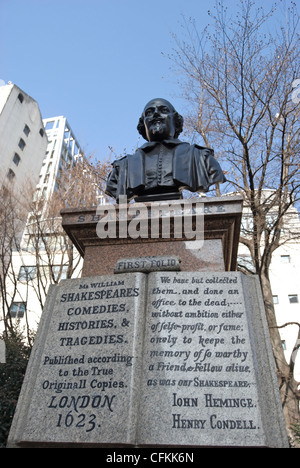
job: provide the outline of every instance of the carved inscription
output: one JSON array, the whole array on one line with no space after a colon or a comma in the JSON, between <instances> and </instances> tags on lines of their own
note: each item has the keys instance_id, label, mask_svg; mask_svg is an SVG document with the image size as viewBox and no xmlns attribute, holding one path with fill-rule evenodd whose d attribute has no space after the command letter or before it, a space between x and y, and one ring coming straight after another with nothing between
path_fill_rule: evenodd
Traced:
<instances>
[{"instance_id":1,"label":"carved inscription","mask_svg":"<svg viewBox=\"0 0 300 468\"><path fill-rule=\"evenodd\" d=\"M130 273L62 281L59 285L50 288L19 399L10 439L25 446L70 446L165 446L244 447L287 446L283 421L278 418L279 396L273 392L275 377L269 366L272 351L266 340L267 327L263 319L262 301L256 279L246 277L238 272L160 272Z\"/></svg>"},{"instance_id":2,"label":"carved inscription","mask_svg":"<svg viewBox=\"0 0 300 468\"><path fill-rule=\"evenodd\" d=\"M181 260L175 256L148 256L146 257L138 257L129 259L125 258L119 259L114 269L114 274L123 273L127 273L134 272L138 271L148 273L152 271L180 271L180 264Z\"/></svg>"},{"instance_id":3,"label":"carved inscription","mask_svg":"<svg viewBox=\"0 0 300 468\"><path fill-rule=\"evenodd\" d=\"M162 428L158 432L156 441L160 440L166 443L165 434L170 443L207 443L215 437L220 441L238 437L239 432L244 431L259 432L261 423L258 411L258 400L255 388L255 376L246 316L242 286L238 275L234 273L205 274L197 273L172 273L168 274L156 273L148 284L148 305L146 331L144 347L143 401L144 419L140 427L142 444L146 439L150 427Z\"/></svg>"},{"instance_id":4,"label":"carved inscription","mask_svg":"<svg viewBox=\"0 0 300 468\"><path fill-rule=\"evenodd\" d=\"M58 290L53 317L42 357L31 410L32 415L41 410L48 421L43 434L44 440L85 441L108 442L112 436L121 440L128 438L128 420L130 420L131 399L137 400L135 383L133 377L138 370L141 360L135 353L141 351L136 346L135 334L142 334L135 316L138 308L143 319L143 307L145 279L144 275L137 274L140 281L136 281L136 275L129 278L119 275L115 277L98 277L98 282L90 279L68 281L70 286Z\"/></svg>"},{"instance_id":5,"label":"carved inscription","mask_svg":"<svg viewBox=\"0 0 300 468\"><path fill-rule=\"evenodd\" d=\"M240 275L234 272L226 273L153 272L148 274L135 273L65 281L58 286L52 304L46 307L47 326L42 327L45 339L39 338L37 363L38 369L27 417L28 429L25 440L31 441L42 440L46 442L151 445L246 445L249 437L253 446L261 444L262 426L257 389L257 377L243 289Z\"/></svg>"}]
</instances>

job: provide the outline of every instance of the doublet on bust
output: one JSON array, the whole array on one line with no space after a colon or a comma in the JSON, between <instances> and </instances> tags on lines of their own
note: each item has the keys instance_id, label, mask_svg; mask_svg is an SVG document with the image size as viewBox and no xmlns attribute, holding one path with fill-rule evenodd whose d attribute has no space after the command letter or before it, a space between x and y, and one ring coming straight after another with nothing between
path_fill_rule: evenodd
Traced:
<instances>
[{"instance_id":1,"label":"doublet on bust","mask_svg":"<svg viewBox=\"0 0 300 468\"><path fill-rule=\"evenodd\" d=\"M159 186L171 186L174 188L176 188L173 178L173 153L171 148L167 148L165 144L161 143L157 143L155 146L146 152L145 161L145 190L153 189Z\"/></svg>"}]
</instances>

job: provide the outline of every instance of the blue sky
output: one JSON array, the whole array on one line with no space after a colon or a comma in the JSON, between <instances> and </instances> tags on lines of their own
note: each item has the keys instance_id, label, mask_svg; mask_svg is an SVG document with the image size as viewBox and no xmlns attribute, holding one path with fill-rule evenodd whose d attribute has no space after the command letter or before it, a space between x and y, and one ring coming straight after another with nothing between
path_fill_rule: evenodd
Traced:
<instances>
[{"instance_id":1,"label":"blue sky","mask_svg":"<svg viewBox=\"0 0 300 468\"><path fill-rule=\"evenodd\" d=\"M38 101L43 119L64 114L86 154L95 154L96 159L104 159L109 153L109 145L118 156L126 150L130 153L144 142L136 130L138 119L146 102L155 97L163 97L170 100L184 116L186 105L181 96L181 90L177 82L181 78L174 73L171 62L167 57L175 46L172 33L180 37L184 32L183 17L193 17L201 30L209 21L208 10L213 8L214 0L22 0L0 0L0 78L6 82L11 81ZM234 12L238 0L225 0L225 4ZM271 5L271 0L266 0L256 4Z\"/></svg>"}]
</instances>

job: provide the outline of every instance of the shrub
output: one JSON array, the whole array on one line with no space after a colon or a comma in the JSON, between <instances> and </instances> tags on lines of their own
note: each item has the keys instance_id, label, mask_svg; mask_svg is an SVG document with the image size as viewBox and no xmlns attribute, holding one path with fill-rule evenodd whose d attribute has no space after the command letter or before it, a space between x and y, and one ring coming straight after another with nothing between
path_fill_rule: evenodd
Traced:
<instances>
[{"instance_id":1,"label":"shrub","mask_svg":"<svg viewBox=\"0 0 300 468\"><path fill-rule=\"evenodd\" d=\"M0 364L0 448L5 447L10 428L18 399L25 373L30 354L31 348L24 342L24 338L20 332L16 330L8 335L0 336L0 338L4 340L6 347L6 364Z\"/></svg>"}]
</instances>

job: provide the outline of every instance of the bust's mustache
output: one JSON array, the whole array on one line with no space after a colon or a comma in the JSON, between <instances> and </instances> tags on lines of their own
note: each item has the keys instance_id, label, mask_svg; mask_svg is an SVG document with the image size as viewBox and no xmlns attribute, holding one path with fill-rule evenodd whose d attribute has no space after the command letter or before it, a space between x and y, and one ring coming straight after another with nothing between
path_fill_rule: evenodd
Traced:
<instances>
[{"instance_id":1,"label":"bust's mustache","mask_svg":"<svg viewBox=\"0 0 300 468\"><path fill-rule=\"evenodd\" d=\"M150 125L151 130L157 130L161 129L164 124L165 126L165 122L164 119L160 118L156 118L151 121L149 127Z\"/></svg>"}]
</instances>

